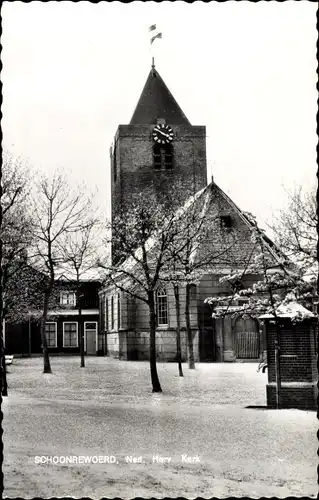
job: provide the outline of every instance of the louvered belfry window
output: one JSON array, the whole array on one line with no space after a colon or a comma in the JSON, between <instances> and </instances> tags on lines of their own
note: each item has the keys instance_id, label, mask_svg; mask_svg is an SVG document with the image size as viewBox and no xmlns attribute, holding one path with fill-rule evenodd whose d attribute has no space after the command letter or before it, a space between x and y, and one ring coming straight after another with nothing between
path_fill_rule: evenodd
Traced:
<instances>
[{"instance_id":1,"label":"louvered belfry window","mask_svg":"<svg viewBox=\"0 0 319 500\"><path fill-rule=\"evenodd\" d=\"M154 144L153 149L153 162L155 170L172 170L173 166L173 146L170 144Z\"/></svg>"}]
</instances>

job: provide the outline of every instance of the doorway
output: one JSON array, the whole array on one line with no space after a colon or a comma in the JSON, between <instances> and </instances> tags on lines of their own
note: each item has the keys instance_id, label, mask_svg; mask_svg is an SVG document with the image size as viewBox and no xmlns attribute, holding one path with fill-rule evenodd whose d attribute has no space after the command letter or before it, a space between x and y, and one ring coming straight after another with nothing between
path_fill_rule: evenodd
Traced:
<instances>
[{"instance_id":1,"label":"doorway","mask_svg":"<svg viewBox=\"0 0 319 500\"><path fill-rule=\"evenodd\" d=\"M84 322L84 330L85 346L85 350L87 355L96 355L97 351L97 322Z\"/></svg>"},{"instance_id":2,"label":"doorway","mask_svg":"<svg viewBox=\"0 0 319 500\"><path fill-rule=\"evenodd\" d=\"M200 335L199 356L201 362L216 362L216 341L215 326L212 319L212 312L211 308L209 304L204 303L201 308L202 318L202 324L200 330Z\"/></svg>"}]
</instances>

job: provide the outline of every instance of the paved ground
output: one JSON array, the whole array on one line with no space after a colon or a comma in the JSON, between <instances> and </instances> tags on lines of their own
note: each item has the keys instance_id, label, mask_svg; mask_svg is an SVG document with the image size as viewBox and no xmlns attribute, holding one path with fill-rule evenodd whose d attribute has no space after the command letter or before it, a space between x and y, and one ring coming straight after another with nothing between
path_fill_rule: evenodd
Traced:
<instances>
[{"instance_id":1,"label":"paved ground","mask_svg":"<svg viewBox=\"0 0 319 500\"><path fill-rule=\"evenodd\" d=\"M53 375L42 375L42 359L18 359L8 368L9 396L3 403L4 475L4 496L29 498L38 497L65 496L98 498L105 497L183 497L276 496L304 496L315 497L317 493L317 422L315 413L296 410L247 409L248 405L265 406L266 374L257 373L257 364L198 364L196 371L190 371L184 366L185 378L178 378L175 364L157 364L164 394L151 394L149 367L147 362L121 362L107 358L88 358L86 369L79 368L79 359L55 357L52 361ZM67 464L35 463L46 456L55 457L75 456L114 457L115 463ZM125 457L133 457L142 463L128 463ZM188 456L196 457L191 464L186 461ZM165 463L160 463L160 457L168 457Z\"/></svg>"}]
</instances>

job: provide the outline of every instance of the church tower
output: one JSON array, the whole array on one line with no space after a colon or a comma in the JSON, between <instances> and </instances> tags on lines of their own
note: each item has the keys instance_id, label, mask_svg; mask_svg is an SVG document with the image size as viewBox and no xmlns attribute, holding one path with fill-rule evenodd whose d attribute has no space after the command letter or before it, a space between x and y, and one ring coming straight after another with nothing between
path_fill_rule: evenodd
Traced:
<instances>
[{"instance_id":1,"label":"church tower","mask_svg":"<svg viewBox=\"0 0 319 500\"><path fill-rule=\"evenodd\" d=\"M111 168L112 218L120 211L125 211L131 194L136 190L140 192L148 185L152 185L159 194L176 183L182 187L179 198L181 202L207 185L206 148L206 126L193 126L183 112L153 64L129 125L119 125L114 139L114 143L110 150Z\"/></svg>"}]
</instances>

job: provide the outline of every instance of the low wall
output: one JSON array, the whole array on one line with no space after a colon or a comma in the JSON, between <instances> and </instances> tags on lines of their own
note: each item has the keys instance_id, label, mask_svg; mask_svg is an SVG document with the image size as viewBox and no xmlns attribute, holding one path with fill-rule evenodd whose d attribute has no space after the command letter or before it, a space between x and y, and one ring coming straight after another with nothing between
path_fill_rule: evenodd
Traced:
<instances>
[{"instance_id":1,"label":"low wall","mask_svg":"<svg viewBox=\"0 0 319 500\"><path fill-rule=\"evenodd\" d=\"M308 410L317 410L317 404L318 390L316 382L309 383L307 382L292 382L288 383L286 382L281 384L280 399L280 408L294 408ZM271 408L276 408L276 383L270 383L266 385L267 401L267 406Z\"/></svg>"}]
</instances>

